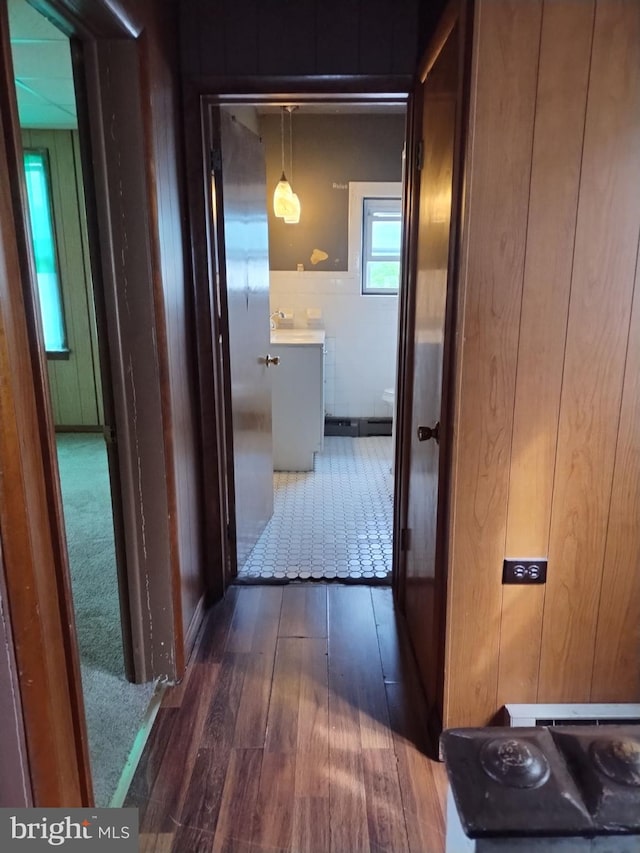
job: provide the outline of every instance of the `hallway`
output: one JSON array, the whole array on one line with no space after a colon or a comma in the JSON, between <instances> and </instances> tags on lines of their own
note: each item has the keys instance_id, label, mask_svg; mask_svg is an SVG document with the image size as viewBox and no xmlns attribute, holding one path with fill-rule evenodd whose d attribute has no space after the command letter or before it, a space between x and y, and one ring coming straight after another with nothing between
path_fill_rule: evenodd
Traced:
<instances>
[{"instance_id":1,"label":"hallway","mask_svg":"<svg viewBox=\"0 0 640 853\"><path fill-rule=\"evenodd\" d=\"M139 808L142 851L288 851L316 853L370 851L437 853L443 849L445 778L444 766L425 757L426 712L402 626L396 622L390 589L353 586L293 584L285 587L234 587L208 615L183 683L167 692L124 804Z\"/></svg>"}]
</instances>

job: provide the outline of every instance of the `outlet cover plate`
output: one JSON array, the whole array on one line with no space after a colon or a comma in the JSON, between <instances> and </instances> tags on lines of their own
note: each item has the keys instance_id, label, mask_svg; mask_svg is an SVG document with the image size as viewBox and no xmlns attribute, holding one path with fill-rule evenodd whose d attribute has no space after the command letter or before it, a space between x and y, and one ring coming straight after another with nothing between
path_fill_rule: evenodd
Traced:
<instances>
[{"instance_id":1,"label":"outlet cover plate","mask_svg":"<svg viewBox=\"0 0 640 853\"><path fill-rule=\"evenodd\" d=\"M542 584L546 583L547 567L547 558L539 559L505 559L503 563L503 567L502 584Z\"/></svg>"}]
</instances>

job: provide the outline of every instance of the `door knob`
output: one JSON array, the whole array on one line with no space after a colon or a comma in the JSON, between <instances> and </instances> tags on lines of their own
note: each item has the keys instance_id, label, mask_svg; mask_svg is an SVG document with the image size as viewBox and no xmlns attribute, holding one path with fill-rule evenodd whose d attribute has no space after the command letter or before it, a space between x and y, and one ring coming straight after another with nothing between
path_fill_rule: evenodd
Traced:
<instances>
[{"instance_id":1,"label":"door knob","mask_svg":"<svg viewBox=\"0 0 640 853\"><path fill-rule=\"evenodd\" d=\"M425 441L433 438L439 444L440 432L440 422L437 422L433 427L419 426L417 430L418 441Z\"/></svg>"},{"instance_id":2,"label":"door knob","mask_svg":"<svg viewBox=\"0 0 640 853\"><path fill-rule=\"evenodd\" d=\"M269 365L278 366L280 363L280 356L272 356L268 354L264 357L258 360L262 363L267 367L271 366Z\"/></svg>"}]
</instances>

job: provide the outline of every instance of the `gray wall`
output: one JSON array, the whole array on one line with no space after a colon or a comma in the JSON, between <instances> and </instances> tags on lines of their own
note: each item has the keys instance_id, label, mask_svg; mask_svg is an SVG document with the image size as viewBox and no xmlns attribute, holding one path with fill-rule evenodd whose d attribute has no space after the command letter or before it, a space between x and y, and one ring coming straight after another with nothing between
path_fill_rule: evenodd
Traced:
<instances>
[{"instance_id":1,"label":"gray wall","mask_svg":"<svg viewBox=\"0 0 640 853\"><path fill-rule=\"evenodd\" d=\"M298 264L303 264L306 270L343 271L348 270L348 181L400 181L402 176L402 155L405 127L405 114L306 115L295 112L293 118L293 188L300 198L302 209L300 224L290 226L274 216L271 198L281 172L280 115L261 116L261 132L266 146L270 268L274 270L296 270ZM288 120L285 116L285 170L290 181ZM314 248L328 253L328 259L314 265L309 261Z\"/></svg>"}]
</instances>

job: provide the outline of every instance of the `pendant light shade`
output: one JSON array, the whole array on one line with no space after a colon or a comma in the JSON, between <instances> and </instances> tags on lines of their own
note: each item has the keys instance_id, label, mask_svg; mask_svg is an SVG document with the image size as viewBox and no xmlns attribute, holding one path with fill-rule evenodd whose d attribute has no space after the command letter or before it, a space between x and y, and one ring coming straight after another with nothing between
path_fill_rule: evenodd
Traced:
<instances>
[{"instance_id":1,"label":"pendant light shade","mask_svg":"<svg viewBox=\"0 0 640 853\"><path fill-rule=\"evenodd\" d=\"M297 224L300 220L301 206L298 196L293 192L292 187L285 174L284 165L285 156L284 151L285 144L284 139L284 114L286 109L289 113L289 131L290 163L291 173L293 168L292 145L292 130L291 113L297 107L281 107L281 142L282 170L281 177L274 191L273 200L274 215L282 219L288 224Z\"/></svg>"},{"instance_id":2,"label":"pendant light shade","mask_svg":"<svg viewBox=\"0 0 640 853\"><path fill-rule=\"evenodd\" d=\"M284 217L284 222L288 224L298 224L300 220L301 210L301 205L297 194L293 192L291 198L287 202L287 212Z\"/></svg>"},{"instance_id":3,"label":"pendant light shade","mask_svg":"<svg viewBox=\"0 0 640 853\"><path fill-rule=\"evenodd\" d=\"M283 171L280 179L274 191L273 200L274 213L276 217L284 218L290 209L293 194L292 189Z\"/></svg>"}]
</instances>

